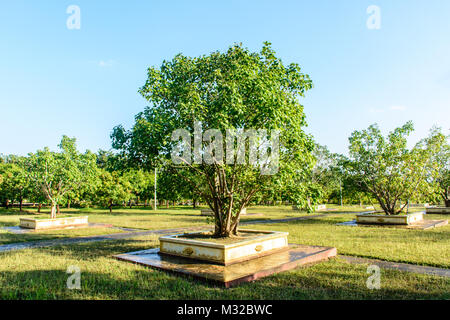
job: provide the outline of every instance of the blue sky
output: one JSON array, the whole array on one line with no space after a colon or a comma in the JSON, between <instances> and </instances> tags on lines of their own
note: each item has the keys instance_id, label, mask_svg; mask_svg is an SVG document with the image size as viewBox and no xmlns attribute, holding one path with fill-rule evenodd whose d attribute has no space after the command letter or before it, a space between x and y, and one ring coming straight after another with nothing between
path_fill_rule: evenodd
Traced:
<instances>
[{"instance_id":1,"label":"blue sky","mask_svg":"<svg viewBox=\"0 0 450 320\"><path fill-rule=\"evenodd\" d=\"M307 129L319 143L327 145L331 151L346 153L350 133L376 122L385 133L412 119L417 130L412 137L413 142L425 136L433 125L442 126L448 134L450 114L450 1L378 0L258 1L103 1L1 0L0 5L0 153L22 155L46 146L55 148L63 134L76 137L81 150L110 149L109 135L114 125L121 124L128 128L133 124L134 116L146 106L146 102L136 91L145 83L147 66L160 66L163 59L170 59L178 53L195 56L226 49L234 43L241 42L252 50L260 50L263 41L269 41L285 63L298 62L311 77L315 86L303 101L309 125ZM81 29L71 31L66 27L67 7L73 4L81 8ZM377 5L381 10L381 30L369 30L365 24L370 15L365 11L369 5Z\"/></svg>"}]
</instances>

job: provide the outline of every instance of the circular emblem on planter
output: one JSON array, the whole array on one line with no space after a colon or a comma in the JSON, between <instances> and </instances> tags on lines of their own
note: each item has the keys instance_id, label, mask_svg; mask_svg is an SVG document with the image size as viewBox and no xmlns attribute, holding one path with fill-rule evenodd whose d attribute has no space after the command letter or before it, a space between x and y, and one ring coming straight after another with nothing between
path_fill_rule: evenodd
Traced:
<instances>
[{"instance_id":1,"label":"circular emblem on planter","mask_svg":"<svg viewBox=\"0 0 450 320\"><path fill-rule=\"evenodd\" d=\"M194 251L191 247L188 247L183 250L183 254L188 255L192 255Z\"/></svg>"},{"instance_id":2,"label":"circular emblem on planter","mask_svg":"<svg viewBox=\"0 0 450 320\"><path fill-rule=\"evenodd\" d=\"M263 245L258 245L255 247L255 251L259 252L260 251L261 251L263 247L261 246Z\"/></svg>"},{"instance_id":3,"label":"circular emblem on planter","mask_svg":"<svg viewBox=\"0 0 450 320\"><path fill-rule=\"evenodd\" d=\"M377 221L380 222L384 222L384 218L378 218Z\"/></svg>"}]
</instances>

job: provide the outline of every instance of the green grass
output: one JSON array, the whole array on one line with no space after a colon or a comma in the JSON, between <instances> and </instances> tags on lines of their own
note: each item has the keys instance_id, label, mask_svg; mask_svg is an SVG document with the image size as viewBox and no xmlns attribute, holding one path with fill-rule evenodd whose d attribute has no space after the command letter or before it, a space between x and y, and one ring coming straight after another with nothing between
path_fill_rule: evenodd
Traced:
<instances>
[{"instance_id":1,"label":"green grass","mask_svg":"<svg viewBox=\"0 0 450 320\"><path fill-rule=\"evenodd\" d=\"M180 277L129 263L115 260L111 255L155 247L158 245L157 236L146 236L127 240L98 242L0 253L0 299L7 299L450 299L450 279L441 277L422 275L392 270L382 270L381 290L370 290L366 288L367 273L365 265L352 265L339 258L312 266L274 275L256 282L230 289L226 289L187 278ZM243 228L254 229L288 231L290 242L315 245L336 246L339 253L391 261L450 268L448 253L450 249L450 225L425 231L400 229L385 227L361 227L337 226L336 223L355 219L355 213L345 214L332 211L315 213L326 217L280 223L247 225ZM185 226L206 225L208 218L200 216L200 209L181 207L154 211L142 208L126 209L117 209L110 215L107 210L97 209L63 210L63 214L89 214L91 222L110 223L117 226L145 229L169 229ZM5 243L64 237L70 237L119 232L119 230L103 229L76 229L41 232L17 235L0 231L0 244ZM267 219L280 219L308 215L303 212L294 211L287 207L256 207L248 209L248 213L260 213L264 215L243 217L243 221ZM82 273L82 291L65 289L68 276L65 272L69 265L79 265ZM12 210L0 210L0 226L17 225L19 216L33 216ZM426 219L448 219L448 215L425 215ZM341 208L343 212L353 212L357 206Z\"/></svg>"},{"instance_id":2,"label":"green grass","mask_svg":"<svg viewBox=\"0 0 450 320\"><path fill-rule=\"evenodd\" d=\"M85 209L61 209L63 215L89 215L89 222L96 223L106 223L121 227L148 230L167 229L211 224L212 218L206 217L200 215L200 208L194 209L191 207L178 207L166 209L153 210L141 207L132 209L126 208L117 208L111 213L106 209L93 208ZM261 207L248 208L248 213L256 213L261 215L242 216L240 221L245 222L257 220L282 219L303 216L308 213L293 210L289 207ZM19 217L45 218L49 218L50 209L42 209L42 213L37 216L35 208L30 208L25 212L20 213L17 209L0 209L0 226L15 226L19 224Z\"/></svg>"},{"instance_id":3,"label":"green grass","mask_svg":"<svg viewBox=\"0 0 450 320\"><path fill-rule=\"evenodd\" d=\"M88 215L90 223L105 223L120 227L146 230L169 229L194 226L205 226L212 223L212 219L204 216L200 216L200 208L194 209L187 207L165 208L154 211L149 208L124 208L115 209L111 214L107 209L92 208L86 209L61 209L61 216L67 216ZM40 231L19 235L0 230L0 245L10 243L76 237L109 234L120 232L120 230L108 228L80 228L75 229ZM28 218L45 219L49 218L50 212L48 208L43 208L41 214L37 214L37 208L28 208L22 212L15 208L7 210L1 207L0 212L0 227L18 226L20 218L24 217ZM262 215L252 216L243 216L241 221L265 220L287 218L302 216L307 214L303 212L294 211L287 207L256 207L248 210L249 213L262 213Z\"/></svg>"},{"instance_id":4,"label":"green grass","mask_svg":"<svg viewBox=\"0 0 450 320\"><path fill-rule=\"evenodd\" d=\"M356 227L335 225L338 223L355 219L355 214L341 215L337 214L315 219L300 221L292 221L284 223L257 225L248 225L244 227L264 230L285 231L289 232L289 242L314 245L332 246L337 248L339 254L351 255L391 261L450 268L449 254L450 250L450 225L428 230L401 229L389 227L373 226ZM448 219L448 215L425 215L425 219L439 220Z\"/></svg>"},{"instance_id":5,"label":"green grass","mask_svg":"<svg viewBox=\"0 0 450 320\"><path fill-rule=\"evenodd\" d=\"M0 255L0 299L450 299L450 281L446 278L414 274L392 270L381 270L381 290L370 290L366 288L367 265L351 265L338 258L312 266L300 268L268 277L252 283L248 283L231 289L226 289L199 281L166 273L130 263L116 260L111 255L153 247L157 245L156 237L142 237L134 240L114 241L18 251ZM67 290L66 285L68 275L65 270L72 265L78 266L81 271L81 290Z\"/></svg>"},{"instance_id":6,"label":"green grass","mask_svg":"<svg viewBox=\"0 0 450 320\"><path fill-rule=\"evenodd\" d=\"M8 232L4 230L0 230L0 245L3 245L13 243L25 242L43 240L48 240L66 238L80 237L109 234L120 233L125 232L117 229L107 228L76 228L74 229L48 230L22 234L15 234Z\"/></svg>"}]
</instances>

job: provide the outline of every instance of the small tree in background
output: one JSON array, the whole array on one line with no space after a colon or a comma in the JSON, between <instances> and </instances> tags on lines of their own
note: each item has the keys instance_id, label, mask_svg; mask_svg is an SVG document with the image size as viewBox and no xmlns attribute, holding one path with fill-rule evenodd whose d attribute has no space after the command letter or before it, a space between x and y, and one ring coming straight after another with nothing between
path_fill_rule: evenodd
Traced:
<instances>
[{"instance_id":1,"label":"small tree in background","mask_svg":"<svg viewBox=\"0 0 450 320\"><path fill-rule=\"evenodd\" d=\"M0 196L5 203L7 209L9 205L9 201L14 202L15 200L19 201L19 207L21 212L23 208L23 200L29 197L32 193L32 187L29 182L26 172L23 167L23 158L17 158L16 161L0 165L0 174L2 182L0 186Z\"/></svg>"},{"instance_id":2,"label":"small tree in background","mask_svg":"<svg viewBox=\"0 0 450 320\"><path fill-rule=\"evenodd\" d=\"M99 169L97 175L96 186L94 194L94 201L99 204L108 207L111 214L114 204L122 203L128 201L131 197L131 187L130 183L126 178L122 176L117 172L109 172L105 170Z\"/></svg>"},{"instance_id":3,"label":"small tree in background","mask_svg":"<svg viewBox=\"0 0 450 320\"><path fill-rule=\"evenodd\" d=\"M432 165L430 175L431 179L430 184L432 191L437 197L443 200L446 207L450 207L450 146L448 142L448 136L441 149L434 156L432 160ZM434 128L434 135L437 136L442 135L441 129L437 128Z\"/></svg>"},{"instance_id":4,"label":"small tree in background","mask_svg":"<svg viewBox=\"0 0 450 320\"><path fill-rule=\"evenodd\" d=\"M381 133L377 125L371 125L368 129L353 132L350 138L350 158L347 164L350 174L363 190L371 193L377 200L384 211L388 215L400 214L406 205L406 201L427 187L427 174L431 171L433 157L440 151L445 140L445 136L440 133L433 131L428 138L422 140L411 149L407 148L407 138L414 129L412 122L408 122L403 126L396 129L385 138ZM402 199L405 203L401 204Z\"/></svg>"},{"instance_id":5,"label":"small tree in background","mask_svg":"<svg viewBox=\"0 0 450 320\"><path fill-rule=\"evenodd\" d=\"M34 154L30 153L27 159L26 164L28 176L43 193L51 204L51 219L56 217L57 207L68 192L75 190L83 184L89 184L95 176L96 168L96 155L88 151L83 154L79 153L76 148L76 140L64 136L59 144L60 152L52 152L47 148L38 151Z\"/></svg>"},{"instance_id":6,"label":"small tree in background","mask_svg":"<svg viewBox=\"0 0 450 320\"><path fill-rule=\"evenodd\" d=\"M128 181L130 189L131 195L129 204L131 209L133 198L135 201L136 205L138 205L140 200L145 200L146 194L147 186L152 183L152 177L154 177L143 170L130 169L123 174L124 179Z\"/></svg>"}]
</instances>

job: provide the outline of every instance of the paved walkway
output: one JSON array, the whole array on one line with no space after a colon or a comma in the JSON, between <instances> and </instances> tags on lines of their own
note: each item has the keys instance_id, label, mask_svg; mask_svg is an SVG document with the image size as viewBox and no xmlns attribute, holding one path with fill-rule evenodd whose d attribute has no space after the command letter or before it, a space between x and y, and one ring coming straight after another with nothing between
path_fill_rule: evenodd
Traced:
<instances>
[{"instance_id":1,"label":"paved walkway","mask_svg":"<svg viewBox=\"0 0 450 320\"><path fill-rule=\"evenodd\" d=\"M397 270L415 273L431 275L436 275L446 277L450 277L450 269L441 268L425 266L408 264L404 263L399 263L373 259L364 258L352 256L339 255L340 258L342 258L348 262L354 264L366 264L377 265L381 268Z\"/></svg>"}]
</instances>

